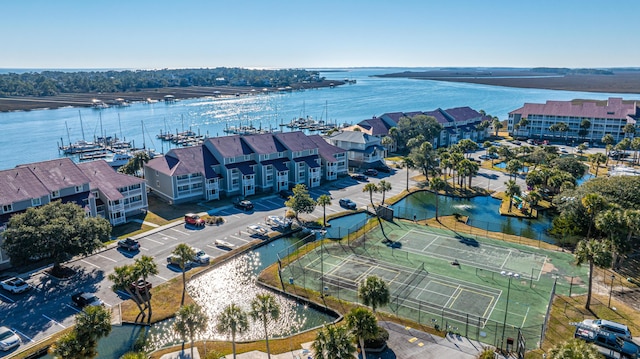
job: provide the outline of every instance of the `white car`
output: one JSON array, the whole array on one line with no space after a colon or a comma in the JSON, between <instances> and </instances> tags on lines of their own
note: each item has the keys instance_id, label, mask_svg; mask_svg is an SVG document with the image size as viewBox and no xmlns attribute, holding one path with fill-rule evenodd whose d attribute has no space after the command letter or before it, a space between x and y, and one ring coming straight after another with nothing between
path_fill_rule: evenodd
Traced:
<instances>
[{"instance_id":1,"label":"white car","mask_svg":"<svg viewBox=\"0 0 640 359\"><path fill-rule=\"evenodd\" d=\"M210 263L210 259L211 257L202 250L197 248L193 248L196 254L195 255L195 262L200 264L207 265Z\"/></svg>"},{"instance_id":2,"label":"white car","mask_svg":"<svg viewBox=\"0 0 640 359\"><path fill-rule=\"evenodd\" d=\"M226 249L233 249L234 245L230 243L223 240L215 240L214 244L218 247L220 247Z\"/></svg>"},{"instance_id":3,"label":"white car","mask_svg":"<svg viewBox=\"0 0 640 359\"><path fill-rule=\"evenodd\" d=\"M11 349L20 345L21 341L20 337L14 332L10 329L4 326L0 326L0 349L3 351L7 351Z\"/></svg>"},{"instance_id":4,"label":"white car","mask_svg":"<svg viewBox=\"0 0 640 359\"><path fill-rule=\"evenodd\" d=\"M31 287L27 282L20 278L13 277L8 279L1 282L1 287L5 290L15 294L19 293L23 293L29 290Z\"/></svg>"}]
</instances>

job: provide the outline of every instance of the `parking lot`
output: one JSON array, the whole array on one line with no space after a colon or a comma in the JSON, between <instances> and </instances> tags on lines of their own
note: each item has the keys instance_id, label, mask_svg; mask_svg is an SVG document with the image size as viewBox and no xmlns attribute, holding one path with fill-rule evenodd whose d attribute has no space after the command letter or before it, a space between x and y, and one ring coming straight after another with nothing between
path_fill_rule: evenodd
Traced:
<instances>
[{"instance_id":1,"label":"parking lot","mask_svg":"<svg viewBox=\"0 0 640 359\"><path fill-rule=\"evenodd\" d=\"M137 237L140 243L140 250L132 252L117 248L115 244L88 257L76 259L66 264L78 273L70 280L60 280L50 277L42 270L22 275L33 288L24 294L12 294L0 290L0 324L11 328L21 336L24 345L41 340L74 324L74 315L80 311L72 303L70 296L78 292L93 292L109 307L117 306L121 301L128 299L126 292L114 292L111 288L112 283L107 279L115 267L133 263L135 258L145 255L153 257L158 265L159 273L148 280L155 286L181 274L180 268L174 265L168 265L166 259L178 244L185 243L203 250L213 258L221 255L231 250L216 245L215 240L222 240L236 248L260 237L247 233L247 226L256 224L266 226L265 222L268 216L284 216L287 209L284 205L285 200L276 194L253 200L254 210L244 211L233 206L213 207L208 211L209 214L223 217L225 221L223 225L199 227L185 224L181 221L151 231ZM348 198L355 202L358 207L365 207L370 204L368 192L361 192L365 182L346 177L309 191L310 195L317 199L320 195L327 194L332 197L332 204L326 207L326 215L346 211L338 203L340 198ZM367 180L376 184L382 178L392 183L392 190L386 193L387 198L399 193L406 187L406 172L399 170L393 174L381 173ZM323 215L323 207L317 207L312 214L301 214L302 218L310 220L320 219ZM374 193L374 203L381 200L382 194ZM8 355L18 348L3 354ZM409 185L416 185L412 180Z\"/></svg>"}]
</instances>

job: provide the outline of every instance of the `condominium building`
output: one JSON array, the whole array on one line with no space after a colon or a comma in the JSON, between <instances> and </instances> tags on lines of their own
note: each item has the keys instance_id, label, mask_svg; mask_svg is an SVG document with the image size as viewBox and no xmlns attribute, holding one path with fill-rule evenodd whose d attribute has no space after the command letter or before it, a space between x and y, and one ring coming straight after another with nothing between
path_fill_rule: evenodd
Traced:
<instances>
[{"instance_id":1,"label":"condominium building","mask_svg":"<svg viewBox=\"0 0 640 359\"><path fill-rule=\"evenodd\" d=\"M640 110L636 101L625 101L621 98L610 98L604 101L588 100L558 101L548 101L543 104L525 103L524 106L509 113L508 126L509 133L516 137L525 137L545 139L557 139L587 141L600 141L605 135L609 134L613 136L615 142L618 142L628 135L622 130L628 123L635 126L640 116ZM552 125L564 122L568 127L566 131L552 131ZM526 119L527 126L520 126L522 119Z\"/></svg>"}]
</instances>

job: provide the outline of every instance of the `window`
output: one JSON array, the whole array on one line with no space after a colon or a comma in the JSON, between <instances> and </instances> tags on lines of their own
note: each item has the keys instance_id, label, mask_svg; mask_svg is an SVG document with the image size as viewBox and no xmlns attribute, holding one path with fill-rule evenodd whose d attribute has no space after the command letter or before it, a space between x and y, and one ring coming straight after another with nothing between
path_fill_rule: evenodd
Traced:
<instances>
[{"instance_id":1,"label":"window","mask_svg":"<svg viewBox=\"0 0 640 359\"><path fill-rule=\"evenodd\" d=\"M75 186L75 192L78 193L83 192L83 186Z\"/></svg>"},{"instance_id":2,"label":"window","mask_svg":"<svg viewBox=\"0 0 640 359\"><path fill-rule=\"evenodd\" d=\"M178 192L188 191L189 190L189 186L188 185L184 185L182 186L178 186Z\"/></svg>"},{"instance_id":3,"label":"window","mask_svg":"<svg viewBox=\"0 0 640 359\"><path fill-rule=\"evenodd\" d=\"M159 171L156 170L155 173L156 176L159 176Z\"/></svg>"},{"instance_id":4,"label":"window","mask_svg":"<svg viewBox=\"0 0 640 359\"><path fill-rule=\"evenodd\" d=\"M156 182L156 187L160 187L160 182L158 179Z\"/></svg>"},{"instance_id":5,"label":"window","mask_svg":"<svg viewBox=\"0 0 640 359\"><path fill-rule=\"evenodd\" d=\"M51 197L54 198L59 198L60 196L60 195L59 191L55 191L51 192Z\"/></svg>"},{"instance_id":6,"label":"window","mask_svg":"<svg viewBox=\"0 0 640 359\"><path fill-rule=\"evenodd\" d=\"M129 190L133 190L138 189L141 187L141 184L135 184L130 186L129 185Z\"/></svg>"},{"instance_id":7,"label":"window","mask_svg":"<svg viewBox=\"0 0 640 359\"><path fill-rule=\"evenodd\" d=\"M233 158L228 158L226 159L228 163L233 163L235 162L235 158L231 157Z\"/></svg>"},{"instance_id":8,"label":"window","mask_svg":"<svg viewBox=\"0 0 640 359\"><path fill-rule=\"evenodd\" d=\"M32 204L32 206L40 206L41 204L41 199L39 198L35 198L31 200Z\"/></svg>"},{"instance_id":9,"label":"window","mask_svg":"<svg viewBox=\"0 0 640 359\"><path fill-rule=\"evenodd\" d=\"M12 204L7 204L9 205L4 205L3 208L3 212L6 213L11 212L13 211L12 206Z\"/></svg>"},{"instance_id":10,"label":"window","mask_svg":"<svg viewBox=\"0 0 640 359\"><path fill-rule=\"evenodd\" d=\"M178 177L177 175L177 180L182 180L187 179L190 177L187 175L179 175Z\"/></svg>"},{"instance_id":11,"label":"window","mask_svg":"<svg viewBox=\"0 0 640 359\"><path fill-rule=\"evenodd\" d=\"M251 159L251 155L245 155L244 158L245 161L249 161Z\"/></svg>"},{"instance_id":12,"label":"window","mask_svg":"<svg viewBox=\"0 0 640 359\"><path fill-rule=\"evenodd\" d=\"M267 175L266 178L266 180L269 184L273 179L273 175Z\"/></svg>"},{"instance_id":13,"label":"window","mask_svg":"<svg viewBox=\"0 0 640 359\"><path fill-rule=\"evenodd\" d=\"M192 189L198 189L202 188L202 183L196 183L192 184Z\"/></svg>"}]
</instances>

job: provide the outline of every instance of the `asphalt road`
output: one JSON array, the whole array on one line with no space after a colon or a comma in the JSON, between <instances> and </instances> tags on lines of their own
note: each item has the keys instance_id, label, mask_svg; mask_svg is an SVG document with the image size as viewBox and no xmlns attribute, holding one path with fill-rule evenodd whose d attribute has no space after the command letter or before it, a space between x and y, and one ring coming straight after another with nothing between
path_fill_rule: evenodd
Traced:
<instances>
[{"instance_id":1,"label":"asphalt road","mask_svg":"<svg viewBox=\"0 0 640 359\"><path fill-rule=\"evenodd\" d=\"M115 306L129 297L123 292L114 292L111 288L112 283L107 279L114 267L132 263L135 257L145 255L154 257L158 265L159 274L148 280L155 286L181 274L180 268L167 264L166 258L178 243L184 243L205 250L212 258L223 254L227 251L214 245L214 241L221 238L237 247L255 239L246 231L247 225L262 224L268 215L284 216L286 209L283 199L275 195L254 200L254 210L247 212L228 206L210 209L208 213L223 216L226 222L222 225L199 228L187 226L181 221L150 231L138 237L141 247L138 252L132 253L117 249L114 245L96 254L66 263L77 271L77 275L68 280L60 281L45 274L43 270L22 275L34 288L23 294L14 295L0 291L0 325L10 327L20 335L25 345L39 341L74 324L74 317L79 311L71 302L70 295L81 291L94 293L109 306ZM363 183L347 177L308 191L315 198L328 193L332 198L332 204L326 207L327 215L345 211L338 203L339 198L350 198L361 208L369 204L369 194L362 191ZM510 177L505 173L482 169L473 181L473 185L504 192L504 184ZM391 174L381 173L376 177L369 178L370 182L377 183L381 178L390 181L393 189L386 194L387 199L406 188L406 170L399 170ZM317 219L323 216L322 207L317 207L313 213L301 216L306 219ZM381 201L381 194L373 194L374 202ZM573 147L558 146L571 154ZM480 150L471 155L476 158L485 152ZM525 189L523 176L516 180ZM604 151L604 149L590 149L586 152ZM409 187L415 186L415 182L410 180ZM414 170L410 176L419 174ZM11 354L15 350L1 355Z\"/></svg>"},{"instance_id":2,"label":"asphalt road","mask_svg":"<svg viewBox=\"0 0 640 359\"><path fill-rule=\"evenodd\" d=\"M222 216L226 222L222 225L199 228L186 225L181 221L150 231L138 237L141 247L139 251L130 253L119 249L113 244L108 248L90 256L76 259L65 264L76 269L77 275L68 280L60 280L50 277L42 270L20 275L32 285L33 289L27 293L15 295L0 291L0 325L10 327L20 335L23 341L23 346L39 341L74 324L74 315L80 311L71 303L71 295L78 292L93 292L110 308L129 298L125 292L114 292L111 288L112 283L106 278L113 272L114 267L132 263L136 257L143 255L152 256L158 265L159 274L148 279L155 286L181 274L179 267L168 265L166 259L178 243L185 243L204 250L213 258L227 252L214 244L216 239L221 239L232 244L236 247L255 240L246 230L247 226L254 224L262 224L268 215L284 216L286 209L283 199L275 195L253 200L254 210L246 212L230 206L209 209L209 213ZM363 184L350 178L344 178L308 191L315 198L328 193L332 198L332 204L326 207L326 215L346 211L337 204L340 198L347 197L356 202L359 208L369 204L369 194L362 192ZM392 190L387 193L387 197L400 193L406 186L406 171L400 170L392 174L380 173L377 177L373 177L368 180L375 183L382 178L392 183ZM322 207L318 207L313 213L301 216L306 219L317 219L323 216ZM381 194L373 194L374 201L381 201ZM6 356L20 348L1 354ZM416 182L410 181L409 186L414 186Z\"/></svg>"}]
</instances>

